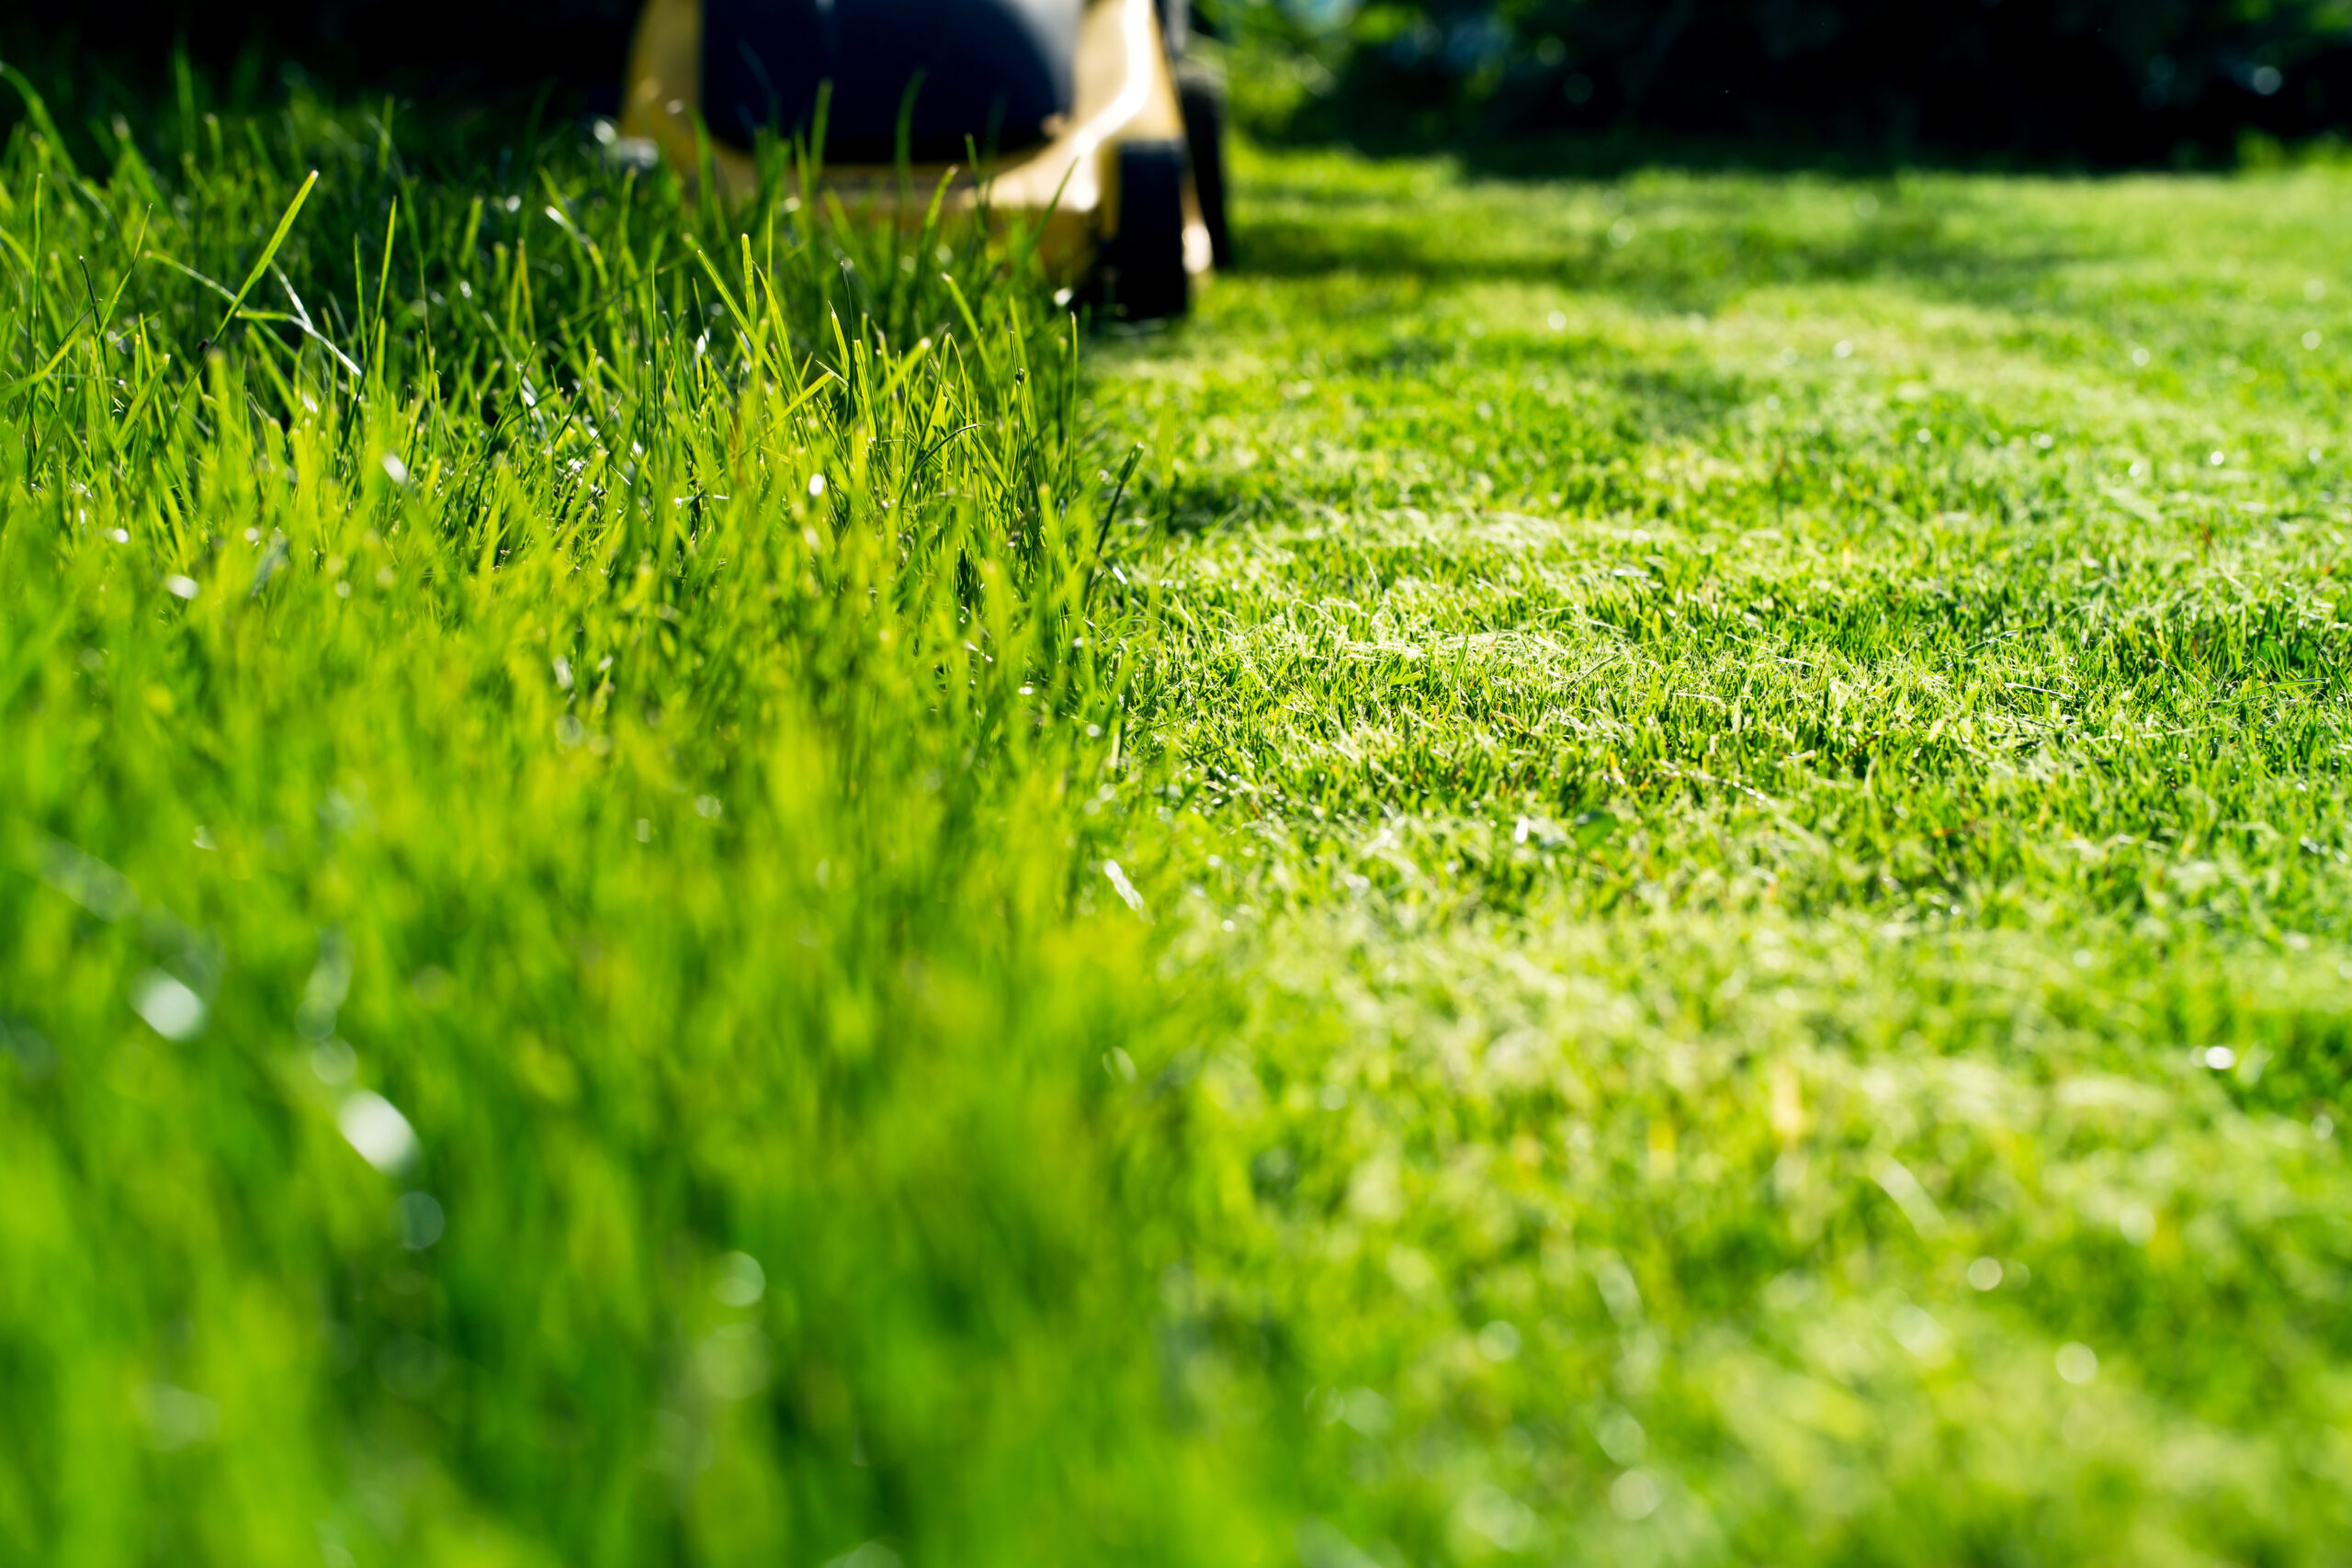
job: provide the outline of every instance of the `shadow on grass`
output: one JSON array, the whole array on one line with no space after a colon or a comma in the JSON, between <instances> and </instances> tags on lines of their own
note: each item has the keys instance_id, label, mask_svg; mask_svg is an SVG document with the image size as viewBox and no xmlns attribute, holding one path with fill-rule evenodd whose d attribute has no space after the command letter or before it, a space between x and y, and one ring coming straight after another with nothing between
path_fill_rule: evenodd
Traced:
<instances>
[{"instance_id":1,"label":"shadow on grass","mask_svg":"<svg viewBox=\"0 0 2352 1568\"><path fill-rule=\"evenodd\" d=\"M1439 222L1394 200L1276 188L1256 192L1261 204L1312 201L1318 216L1245 215L1236 230L1239 275L1306 280L1344 275L1433 286L1489 282L1536 284L1611 296L1673 310L1704 310L1753 288L1895 279L1948 299L1979 304L2013 301L2048 277L2053 268L2087 258L2083 235L2007 231L1996 243L1962 232L1945 211L1900 209L1883 219L1808 233L1778 218L1761 195L1720 220L1648 229L1635 244L1623 242L1605 225L1577 230L1508 223L1487 232L1465 232L1465 224ZM1628 217L1641 231L1639 209Z\"/></svg>"},{"instance_id":2,"label":"shadow on grass","mask_svg":"<svg viewBox=\"0 0 2352 1568\"><path fill-rule=\"evenodd\" d=\"M1417 433L1423 413L1409 405L1374 418L1360 436L1388 450L1396 467L1377 477L1354 465L1289 465L1272 450L1244 468L1215 463L1188 468L1165 486L1147 481L1138 493L1144 511L1170 534L1193 535L1226 527L1293 526L1322 507L1342 514L1415 509L1441 514L1529 509L1550 514L1567 510L1645 515L1670 502L1613 457L1662 443L1713 447L1758 393L1754 382L1741 375L1699 365L1601 364L1587 359L1576 372L1579 395L1573 403L1522 414L1516 441L1540 454L1541 478L1501 447L1467 457L1442 448L1444 439ZM1426 383L1433 355L1419 352L1419 339L1387 348L1365 344L1323 359L1327 374L1349 378L1363 387ZM1542 353L1581 359L1585 344L1545 338ZM1465 482L1470 469L1491 468L1499 488L1484 493ZM1431 459L1428 473L1409 468L1419 456Z\"/></svg>"},{"instance_id":3,"label":"shadow on grass","mask_svg":"<svg viewBox=\"0 0 2352 1568\"><path fill-rule=\"evenodd\" d=\"M1286 151L1342 150L1374 159L1448 156L1480 179L1540 182L1563 179L1615 181L1662 169L1701 175L1760 175L1811 174L1843 179L1873 179L1922 170L1958 174L2084 175L2099 167L2078 159L2036 159L2001 151L1952 151L1860 135L1832 141L1796 124L1761 135L1678 134L1611 125L1515 134L1466 134L1418 128L1411 115L1396 115L1383 125L1362 114L1342 121L1309 114L1285 123L1256 123L1250 132L1261 144Z\"/></svg>"}]
</instances>

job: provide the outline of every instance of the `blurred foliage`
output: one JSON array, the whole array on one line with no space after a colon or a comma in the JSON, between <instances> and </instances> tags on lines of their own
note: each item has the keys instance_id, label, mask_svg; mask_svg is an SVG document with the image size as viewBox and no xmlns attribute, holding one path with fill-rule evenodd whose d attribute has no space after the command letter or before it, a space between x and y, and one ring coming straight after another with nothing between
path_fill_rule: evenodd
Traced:
<instances>
[{"instance_id":1,"label":"blurred foliage","mask_svg":"<svg viewBox=\"0 0 2352 1568\"><path fill-rule=\"evenodd\" d=\"M2343 130L2352 115L2352 3L2342 0L1192 0L1197 23L1262 57L1241 64L1240 104L1254 130L1386 145L1601 131L1882 157L1951 155L2112 164L2229 159L2246 132L2289 140ZM184 41L197 61L232 77L285 59L335 87L528 100L560 111L611 108L637 0L262 0L233 7L186 0L92 0L92 4L0 21L0 54L60 53L149 90L163 85L165 39Z\"/></svg>"},{"instance_id":2,"label":"blurred foliage","mask_svg":"<svg viewBox=\"0 0 2352 1568\"><path fill-rule=\"evenodd\" d=\"M167 89L171 46L178 45L233 98L265 88L279 92L287 73L325 84L339 91L396 90L442 97L538 98L550 110L608 109L617 101L617 83L639 0L250 0L232 6L197 0L91 0L71 7L23 7L22 14L0 19L0 58L71 61L72 70L39 73L52 93L66 93L97 76L111 76L144 89ZM13 102L0 105L0 117L15 111Z\"/></svg>"},{"instance_id":3,"label":"blurred foliage","mask_svg":"<svg viewBox=\"0 0 2352 1568\"><path fill-rule=\"evenodd\" d=\"M2352 109L2352 7L2340 0L1372 0L1368 5L1227 3L1223 8L1246 32L1311 59L1285 118L1296 131L1385 139L1610 129L1727 140L1758 138L1901 155L1928 152L2113 163L2227 155L2246 130L2289 138L2340 129Z\"/></svg>"}]
</instances>

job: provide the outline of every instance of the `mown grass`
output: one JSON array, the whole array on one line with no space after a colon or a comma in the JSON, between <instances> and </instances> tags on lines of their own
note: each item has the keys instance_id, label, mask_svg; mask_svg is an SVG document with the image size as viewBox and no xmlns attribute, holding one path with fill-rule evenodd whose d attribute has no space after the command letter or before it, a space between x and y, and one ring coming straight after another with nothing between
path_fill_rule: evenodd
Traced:
<instances>
[{"instance_id":1,"label":"mown grass","mask_svg":"<svg viewBox=\"0 0 2352 1568\"><path fill-rule=\"evenodd\" d=\"M1245 275L1221 282L1193 334L1107 355L1095 412L1148 444L1162 632L1145 730L1161 797L1199 823L1190 961L1249 993L1198 1059L1232 1176L1228 1207L1195 1245L1186 1301L1229 1368L1272 1359L1284 1404L1304 1407L1308 1561L2321 1562L2341 1552L2352 1415L2344 1305L2352 1247L2339 1132L2348 1051L2345 558L2343 175L2084 182L1918 175L1874 183L1658 173L1611 186L1473 181L1451 167L1294 153L1243 162Z\"/></svg>"},{"instance_id":2,"label":"mown grass","mask_svg":"<svg viewBox=\"0 0 2352 1568\"><path fill-rule=\"evenodd\" d=\"M1450 165L1244 154L1240 269L1179 333L1083 343L1001 245L826 220L788 175L737 211L602 162L589 143L320 107L231 114L191 81L147 123L19 130L0 177L0 1543L34 1561L986 1562L2334 1562L2352 1523L2351 1230L2339 1122L2352 997L2344 790L2343 175L2107 182L1648 175L1616 186L1470 181Z\"/></svg>"}]
</instances>

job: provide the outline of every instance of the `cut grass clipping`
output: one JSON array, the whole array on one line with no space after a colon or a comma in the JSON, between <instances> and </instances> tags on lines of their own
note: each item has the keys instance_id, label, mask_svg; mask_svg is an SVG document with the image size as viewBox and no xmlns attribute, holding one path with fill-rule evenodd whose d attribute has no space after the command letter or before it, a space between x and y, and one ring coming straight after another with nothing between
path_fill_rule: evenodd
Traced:
<instances>
[{"instance_id":1,"label":"cut grass clipping","mask_svg":"<svg viewBox=\"0 0 2352 1568\"><path fill-rule=\"evenodd\" d=\"M733 211L556 141L469 150L458 130L318 107L212 113L192 81L176 105L66 137L37 106L0 165L0 1545L55 1562L1635 1563L2334 1562L2352 1530L2352 1197L2336 1130L2352 1035L2344 830L2346 482L2335 449L2351 188L2339 174L2086 184L1649 176L1621 186L1476 185L1445 165L1244 156L1243 273L1182 333L1082 346L1014 254L950 223L907 234L832 217L786 170Z\"/></svg>"}]
</instances>

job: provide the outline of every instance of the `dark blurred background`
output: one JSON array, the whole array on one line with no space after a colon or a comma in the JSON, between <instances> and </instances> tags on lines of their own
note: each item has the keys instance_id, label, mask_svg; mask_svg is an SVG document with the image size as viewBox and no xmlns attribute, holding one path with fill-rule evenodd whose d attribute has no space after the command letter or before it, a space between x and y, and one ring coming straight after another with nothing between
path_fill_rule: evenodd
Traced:
<instances>
[{"instance_id":1,"label":"dark blurred background","mask_svg":"<svg viewBox=\"0 0 2352 1568\"><path fill-rule=\"evenodd\" d=\"M510 102L540 97L556 112L602 109L614 103L638 0L34 0L0 17L0 56L28 70L53 101L62 95L96 99L170 85L174 51L182 48L218 91L233 99L282 92L289 76L302 76L333 90ZM0 117L17 108L0 89Z\"/></svg>"},{"instance_id":2,"label":"dark blurred background","mask_svg":"<svg viewBox=\"0 0 2352 1568\"><path fill-rule=\"evenodd\" d=\"M1238 7L1245 24L1312 55L1324 70L1291 117L1295 130L1340 135L1496 139L1558 131L1638 133L1896 158L1931 156L2104 165L2230 160L2248 132L2286 142L2342 131L2352 104L2352 5L2344 0L1374 0L1360 6L1325 3Z\"/></svg>"},{"instance_id":3,"label":"dark blurred background","mask_svg":"<svg viewBox=\"0 0 2352 1568\"><path fill-rule=\"evenodd\" d=\"M1255 134L1363 144L1562 145L1577 140L1666 141L1736 155L2122 165L2229 163L2245 148L2343 134L2352 107L2352 0L1192 0L1201 18L1254 62L1240 107ZM312 79L345 89L541 101L553 112L594 111L613 103L636 0L254 0L237 6L184 0L86 0L0 21L0 49L74 98L145 90L166 80L176 42L218 81L254 94L276 90L290 61ZM0 120L17 111L0 93Z\"/></svg>"}]
</instances>

